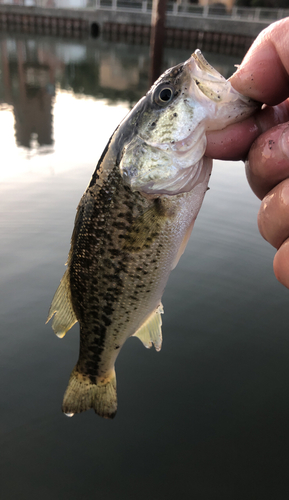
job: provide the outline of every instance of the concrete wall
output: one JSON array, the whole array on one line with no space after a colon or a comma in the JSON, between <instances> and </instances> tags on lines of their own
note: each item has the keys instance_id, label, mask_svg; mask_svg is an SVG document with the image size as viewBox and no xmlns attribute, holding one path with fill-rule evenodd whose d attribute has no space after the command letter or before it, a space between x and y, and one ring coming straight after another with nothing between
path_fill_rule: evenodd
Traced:
<instances>
[{"instance_id":1,"label":"concrete wall","mask_svg":"<svg viewBox=\"0 0 289 500\"><path fill-rule=\"evenodd\" d=\"M151 14L149 13L106 10L102 9L61 9L33 7L26 7L15 5L0 4L0 14L27 15L68 19L77 19L87 21L90 27L92 23L98 24L101 30L103 23L116 23L138 25L145 25L149 26L151 22ZM260 21L237 20L208 17L179 15L175 16L169 13L166 19L166 27L173 28L211 32L217 32L235 35L256 37L270 22Z\"/></svg>"}]
</instances>

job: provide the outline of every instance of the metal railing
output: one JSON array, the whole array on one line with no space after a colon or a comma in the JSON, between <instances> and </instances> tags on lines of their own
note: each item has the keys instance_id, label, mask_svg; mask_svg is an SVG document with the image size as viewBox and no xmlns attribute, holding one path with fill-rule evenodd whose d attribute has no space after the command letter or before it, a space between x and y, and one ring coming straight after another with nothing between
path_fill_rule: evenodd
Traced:
<instances>
[{"instance_id":1,"label":"metal railing","mask_svg":"<svg viewBox=\"0 0 289 500\"><path fill-rule=\"evenodd\" d=\"M203 6L194 4L190 4L186 1L179 0L176 2L169 1L167 5L167 15L179 17L183 16L225 19L236 21L251 21L263 23L270 23L289 16L289 9L259 8L233 7L231 11L227 11L225 5L221 6L212 4ZM0 4L15 4L25 6L30 6L50 8L76 9L107 10L119 11L137 13L151 13L152 5L152 0L140 0L136 1L124 0L0 0Z\"/></svg>"},{"instance_id":2,"label":"metal railing","mask_svg":"<svg viewBox=\"0 0 289 500\"><path fill-rule=\"evenodd\" d=\"M222 7L213 4L204 6L179 2L168 2L167 7L167 15L180 16L187 15L192 16L225 18L233 20L243 20L272 22L283 18L289 16L289 9L259 8L233 7L231 11L227 11L225 5ZM101 9L124 10L134 12L150 13L152 8L152 0L142 0L134 2L127 0L88 0L90 8ZM63 0L55 0L60 2Z\"/></svg>"}]
</instances>

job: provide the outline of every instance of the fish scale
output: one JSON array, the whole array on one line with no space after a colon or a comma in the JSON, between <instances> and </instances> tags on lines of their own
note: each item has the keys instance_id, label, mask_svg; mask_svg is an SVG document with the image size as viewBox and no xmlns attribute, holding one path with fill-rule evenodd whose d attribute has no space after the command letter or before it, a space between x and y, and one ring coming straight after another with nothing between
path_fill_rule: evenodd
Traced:
<instances>
[{"instance_id":1,"label":"fish scale","mask_svg":"<svg viewBox=\"0 0 289 500\"><path fill-rule=\"evenodd\" d=\"M256 103L237 93L225 79L205 61L200 51L196 51L187 62L166 71L145 96L136 105L115 131L108 143L78 207L66 271L55 294L50 308L48 320L55 314L52 326L58 336L62 337L77 320L80 325L80 349L78 362L72 371L61 409L69 416L93 408L101 417L114 418L117 408L115 361L125 341L135 334L147 348L154 344L159 351L162 343L161 320L162 309L161 298L170 274L184 251L208 186L213 161L204 156L206 145L205 131L208 127L217 129L251 114L256 108Z\"/></svg>"}]
</instances>

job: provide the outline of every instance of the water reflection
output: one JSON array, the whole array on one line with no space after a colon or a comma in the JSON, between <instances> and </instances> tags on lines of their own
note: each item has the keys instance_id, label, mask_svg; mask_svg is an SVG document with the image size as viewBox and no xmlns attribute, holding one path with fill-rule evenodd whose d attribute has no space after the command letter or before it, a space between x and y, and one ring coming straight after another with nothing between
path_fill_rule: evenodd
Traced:
<instances>
[{"instance_id":1,"label":"water reflection","mask_svg":"<svg viewBox=\"0 0 289 500\"><path fill-rule=\"evenodd\" d=\"M149 53L147 47L128 47L124 44L115 44L102 41L67 41L18 35L17 37L1 37L1 59L0 102L3 108L8 105L13 108L16 142L18 146L36 150L41 153L50 151L54 142L53 133L53 111L55 92L62 89L72 90L74 94L93 97L97 99L107 99L111 102L126 101L131 105L139 99L148 89ZM229 76L233 70L233 59L229 57L218 60L218 56L210 54L209 59L224 76ZM173 66L189 56L188 51L169 50L165 51L164 68Z\"/></svg>"},{"instance_id":2,"label":"water reflection","mask_svg":"<svg viewBox=\"0 0 289 500\"><path fill-rule=\"evenodd\" d=\"M52 101L55 90L55 74L56 64L51 64L47 54L34 50L36 45L18 40L1 40L1 52L2 56L1 60L3 84L0 98L5 104L12 105L15 119L15 132L17 145L30 148L35 140L40 147L50 146L53 144L52 133Z\"/></svg>"},{"instance_id":3,"label":"water reflection","mask_svg":"<svg viewBox=\"0 0 289 500\"><path fill-rule=\"evenodd\" d=\"M148 84L148 48L92 41L82 42L10 35L2 38L0 93L1 166L0 329L1 352L0 381L1 498L6 500L25 499L78 499L93 497L109 500L134 498L164 500L193 498L209 500L284 499L288 498L288 386L289 382L288 293L274 279L272 268L273 250L258 236L256 218L259 203L249 190L242 163L215 162L208 192L186 251L172 275L164 296L165 313L163 319L164 344L161 353L145 350L138 340L129 339L118 360L119 412L114 422L103 421L90 412L72 419L65 418L60 411L62 398L78 347L78 326L60 341L44 323L53 294L63 273L77 204L109 136L133 103L146 91ZM234 69L236 59L206 54L210 62L227 77ZM164 66L168 67L188 58L189 51L165 50ZM30 102L38 116L29 117Z\"/></svg>"}]
</instances>

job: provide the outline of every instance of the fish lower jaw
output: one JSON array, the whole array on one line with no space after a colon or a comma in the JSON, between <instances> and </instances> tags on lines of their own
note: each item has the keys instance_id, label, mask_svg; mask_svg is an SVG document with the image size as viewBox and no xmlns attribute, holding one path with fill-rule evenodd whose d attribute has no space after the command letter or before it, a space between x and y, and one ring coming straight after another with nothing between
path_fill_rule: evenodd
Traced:
<instances>
[{"instance_id":1,"label":"fish lower jaw","mask_svg":"<svg viewBox=\"0 0 289 500\"><path fill-rule=\"evenodd\" d=\"M150 180L146 183L144 183L140 186L135 185L132 189L134 190L138 190L143 193L149 195L157 195L155 196L167 195L172 196L190 192L199 184L202 183L206 174L206 169L203 169L203 157L196 163L194 163L189 167L179 169L177 174L167 179L160 179Z\"/></svg>"},{"instance_id":2,"label":"fish lower jaw","mask_svg":"<svg viewBox=\"0 0 289 500\"><path fill-rule=\"evenodd\" d=\"M203 156L205 152L207 143L204 124L198 124L188 136L177 141L172 141L169 143L150 143L151 146L163 151L169 156L171 156L171 162L178 168L191 168L192 164L196 164Z\"/></svg>"},{"instance_id":3,"label":"fish lower jaw","mask_svg":"<svg viewBox=\"0 0 289 500\"><path fill-rule=\"evenodd\" d=\"M206 139L204 127L200 126L197 130L195 129L185 138L171 144L171 148L173 152L179 156L187 155L188 154L193 154L196 148L200 151L200 155L196 162L200 159L204 152L206 147Z\"/></svg>"}]
</instances>

